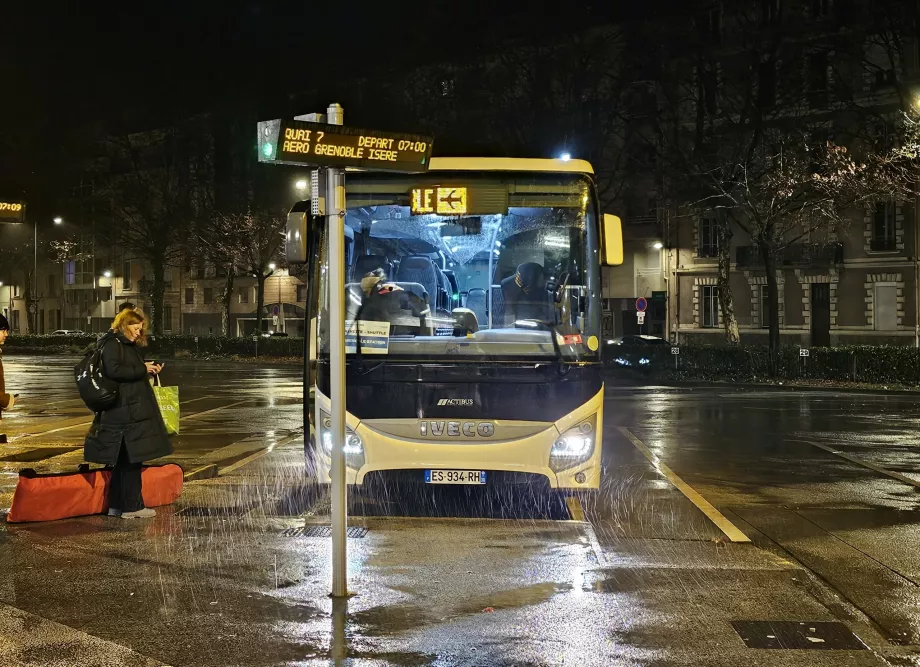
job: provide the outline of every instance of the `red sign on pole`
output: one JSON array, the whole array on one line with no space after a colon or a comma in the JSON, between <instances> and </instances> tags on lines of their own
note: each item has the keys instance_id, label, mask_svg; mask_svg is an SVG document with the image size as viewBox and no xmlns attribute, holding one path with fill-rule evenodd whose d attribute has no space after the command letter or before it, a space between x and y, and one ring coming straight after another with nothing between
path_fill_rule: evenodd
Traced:
<instances>
[{"instance_id":1,"label":"red sign on pole","mask_svg":"<svg viewBox=\"0 0 920 667\"><path fill-rule=\"evenodd\" d=\"M636 301L636 308L637 312L646 312L648 304L646 299L643 297L639 297Z\"/></svg>"}]
</instances>

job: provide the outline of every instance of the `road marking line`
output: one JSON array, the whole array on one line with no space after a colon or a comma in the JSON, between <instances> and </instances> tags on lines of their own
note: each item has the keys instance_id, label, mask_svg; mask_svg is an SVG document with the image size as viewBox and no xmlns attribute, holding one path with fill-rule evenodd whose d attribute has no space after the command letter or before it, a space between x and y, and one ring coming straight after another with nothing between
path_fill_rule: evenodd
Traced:
<instances>
[{"instance_id":1,"label":"road marking line","mask_svg":"<svg viewBox=\"0 0 920 667\"><path fill-rule=\"evenodd\" d=\"M714 523L732 542L747 543L752 541L707 500L678 476L663 462L640 440L626 427L618 428L649 461L659 473L668 479L676 488Z\"/></svg>"},{"instance_id":2,"label":"road marking line","mask_svg":"<svg viewBox=\"0 0 920 667\"><path fill-rule=\"evenodd\" d=\"M264 448L237 462L228 466L219 469L218 475L222 476L226 475L271 452L277 447L282 446L302 437L303 433L296 433L283 438L272 445Z\"/></svg>"},{"instance_id":3,"label":"road marking line","mask_svg":"<svg viewBox=\"0 0 920 667\"><path fill-rule=\"evenodd\" d=\"M180 421L186 419L192 419L206 415L211 413L230 408L250 402L257 399L244 399L246 400L239 401L222 406L185 416L186 417L180 417ZM195 400L203 400L201 399L192 399Z\"/></svg>"},{"instance_id":4,"label":"road marking line","mask_svg":"<svg viewBox=\"0 0 920 667\"><path fill-rule=\"evenodd\" d=\"M578 498L570 495L565 501L569 511L572 520L579 522L584 522L586 521L583 509Z\"/></svg>"},{"instance_id":5,"label":"road marking line","mask_svg":"<svg viewBox=\"0 0 920 667\"><path fill-rule=\"evenodd\" d=\"M83 418L78 417L56 422L61 423L65 421L71 421L74 419L84 419L83 421L65 426L19 436L14 436L9 444L17 444L26 439L48 435L64 431L72 430L77 428L91 425L93 420L91 419L87 421ZM180 402L180 406L194 402L207 399L211 397L200 397ZM193 417L205 413L196 413L187 417ZM240 403L236 403L223 407L231 407ZM185 419L186 417L181 417L180 420ZM211 412L214 410L204 411Z\"/></svg>"},{"instance_id":6,"label":"road marking line","mask_svg":"<svg viewBox=\"0 0 920 667\"><path fill-rule=\"evenodd\" d=\"M920 490L920 481L912 479L904 475L881 467L859 458L834 449L828 446L809 440L790 439L794 442L805 442L846 460L879 473L914 487Z\"/></svg>"}]
</instances>

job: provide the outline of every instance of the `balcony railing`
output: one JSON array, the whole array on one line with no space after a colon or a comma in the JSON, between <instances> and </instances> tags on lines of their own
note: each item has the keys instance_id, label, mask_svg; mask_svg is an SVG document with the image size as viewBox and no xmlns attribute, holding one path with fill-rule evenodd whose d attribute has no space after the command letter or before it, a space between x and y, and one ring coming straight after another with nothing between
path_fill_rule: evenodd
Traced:
<instances>
[{"instance_id":1,"label":"balcony railing","mask_svg":"<svg viewBox=\"0 0 920 667\"><path fill-rule=\"evenodd\" d=\"M776 268L791 267L825 266L843 263L843 243L830 243L828 244L794 244L779 252L776 258ZM736 259L738 268L763 268L763 258L758 248L754 246L739 246L737 250Z\"/></svg>"}]
</instances>

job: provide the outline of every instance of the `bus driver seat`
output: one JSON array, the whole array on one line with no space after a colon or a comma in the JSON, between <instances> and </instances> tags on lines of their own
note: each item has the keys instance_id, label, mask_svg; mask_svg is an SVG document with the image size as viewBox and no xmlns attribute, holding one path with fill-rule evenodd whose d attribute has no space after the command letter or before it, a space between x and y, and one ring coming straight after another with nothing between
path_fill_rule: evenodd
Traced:
<instances>
[{"instance_id":1,"label":"bus driver seat","mask_svg":"<svg viewBox=\"0 0 920 667\"><path fill-rule=\"evenodd\" d=\"M550 296L546 288L546 282L543 267L536 263L525 263L518 266L516 272L501 282L501 288L504 304L503 326L512 326L516 320L534 320L551 323L553 318Z\"/></svg>"}]
</instances>

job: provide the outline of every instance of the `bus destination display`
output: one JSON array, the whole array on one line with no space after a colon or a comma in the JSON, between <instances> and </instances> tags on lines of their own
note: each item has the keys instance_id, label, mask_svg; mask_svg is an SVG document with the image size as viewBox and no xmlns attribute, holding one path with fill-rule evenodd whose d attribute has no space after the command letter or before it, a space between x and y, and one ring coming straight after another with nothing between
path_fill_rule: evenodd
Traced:
<instances>
[{"instance_id":1,"label":"bus destination display","mask_svg":"<svg viewBox=\"0 0 920 667\"><path fill-rule=\"evenodd\" d=\"M310 166L348 167L409 173L427 172L431 155L433 138L424 136L385 132L303 121L273 120L260 122L258 126L259 158L261 162Z\"/></svg>"},{"instance_id":2,"label":"bus destination display","mask_svg":"<svg viewBox=\"0 0 920 667\"><path fill-rule=\"evenodd\" d=\"M410 213L414 215L436 214L441 215L464 215L468 213L467 196L467 187L428 187L426 188L413 188L411 195Z\"/></svg>"},{"instance_id":3,"label":"bus destination display","mask_svg":"<svg viewBox=\"0 0 920 667\"><path fill-rule=\"evenodd\" d=\"M25 204L22 202L16 201L0 200L0 222L6 222L19 223L24 222Z\"/></svg>"}]
</instances>

